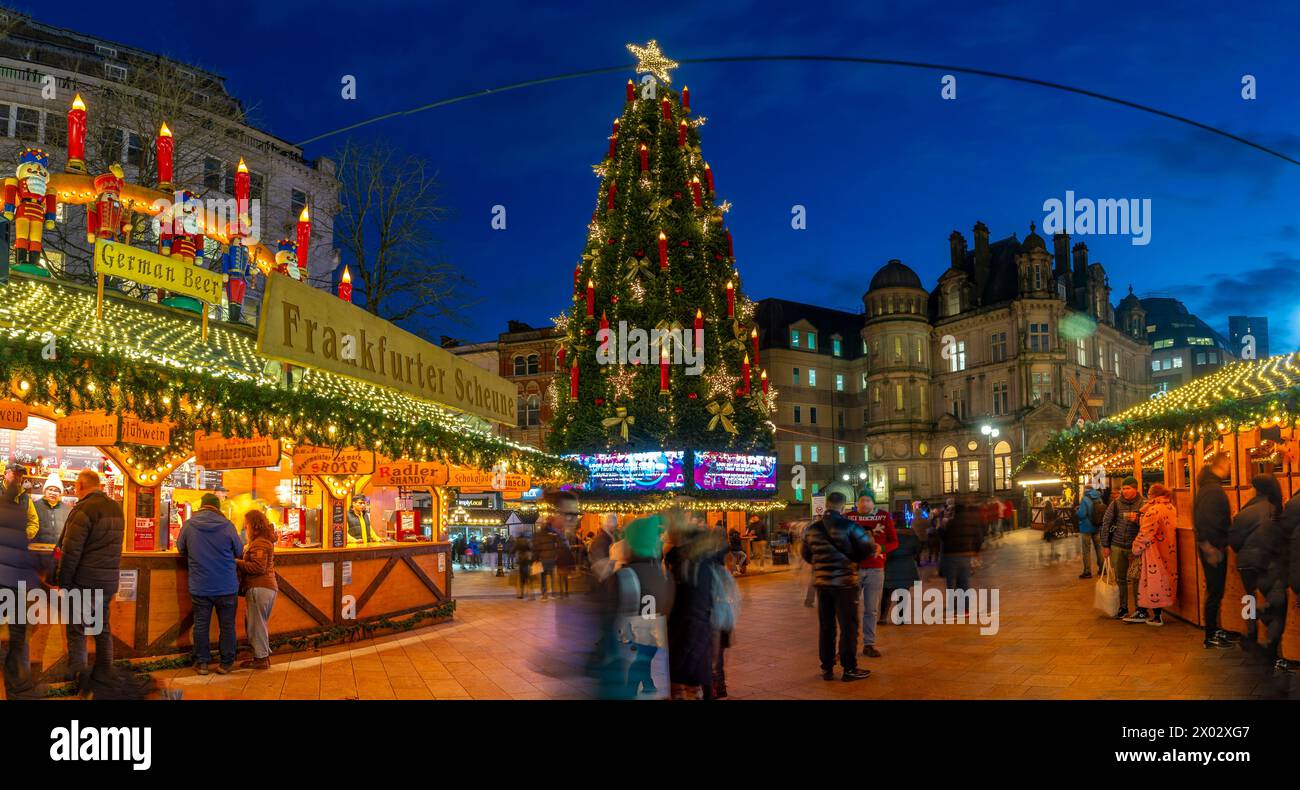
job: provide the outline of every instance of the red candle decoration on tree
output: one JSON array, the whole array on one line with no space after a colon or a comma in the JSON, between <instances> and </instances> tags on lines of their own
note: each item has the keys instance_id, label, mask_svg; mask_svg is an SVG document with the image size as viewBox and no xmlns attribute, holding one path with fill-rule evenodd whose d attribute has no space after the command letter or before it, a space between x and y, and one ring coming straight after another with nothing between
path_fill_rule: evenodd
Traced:
<instances>
[{"instance_id":1,"label":"red candle decoration on tree","mask_svg":"<svg viewBox=\"0 0 1300 790\"><path fill-rule=\"evenodd\" d=\"M668 394L669 390L669 352L667 346L661 346L660 361L660 394Z\"/></svg>"},{"instance_id":2,"label":"red candle decoration on tree","mask_svg":"<svg viewBox=\"0 0 1300 790\"><path fill-rule=\"evenodd\" d=\"M684 120L679 123L678 147L684 147L686 143L687 129L687 125Z\"/></svg>"},{"instance_id":3,"label":"red candle decoration on tree","mask_svg":"<svg viewBox=\"0 0 1300 790\"><path fill-rule=\"evenodd\" d=\"M761 390L764 395L768 395L769 389L768 376L766 370L763 370L760 377L761 383Z\"/></svg>"},{"instance_id":4,"label":"red candle decoration on tree","mask_svg":"<svg viewBox=\"0 0 1300 790\"><path fill-rule=\"evenodd\" d=\"M579 286L580 282L580 278L581 264L576 264L574 272L574 285L575 289Z\"/></svg>"},{"instance_id":5,"label":"red candle decoration on tree","mask_svg":"<svg viewBox=\"0 0 1300 790\"><path fill-rule=\"evenodd\" d=\"M698 176L693 176L690 186L692 192L694 205L696 207L701 207L702 205L701 184Z\"/></svg>"},{"instance_id":6,"label":"red candle decoration on tree","mask_svg":"<svg viewBox=\"0 0 1300 790\"><path fill-rule=\"evenodd\" d=\"M742 373L741 377L743 381L743 388L742 393L748 395L751 390L751 365L749 355L745 354L742 364Z\"/></svg>"},{"instance_id":7,"label":"red candle decoration on tree","mask_svg":"<svg viewBox=\"0 0 1300 790\"><path fill-rule=\"evenodd\" d=\"M613 210L615 207L615 201L617 190L617 186L615 181L611 181L608 192L607 205L607 210Z\"/></svg>"},{"instance_id":8,"label":"red candle decoration on tree","mask_svg":"<svg viewBox=\"0 0 1300 790\"><path fill-rule=\"evenodd\" d=\"M311 225L308 207L304 206L299 218L296 228L296 234L298 249L298 267L303 276L301 280L306 281L308 272L308 257L311 234Z\"/></svg>"},{"instance_id":9,"label":"red candle decoration on tree","mask_svg":"<svg viewBox=\"0 0 1300 790\"><path fill-rule=\"evenodd\" d=\"M727 317L734 317L735 301L734 283L729 280L726 284L727 312Z\"/></svg>"},{"instance_id":10,"label":"red candle decoration on tree","mask_svg":"<svg viewBox=\"0 0 1300 790\"><path fill-rule=\"evenodd\" d=\"M345 266L338 288L338 295L340 299L350 303L352 298L352 289L351 278L349 268Z\"/></svg>"},{"instance_id":11,"label":"red candle decoration on tree","mask_svg":"<svg viewBox=\"0 0 1300 790\"><path fill-rule=\"evenodd\" d=\"M753 350L753 359L755 364L757 364L759 360L759 339L756 327L751 329L751 342Z\"/></svg>"},{"instance_id":12,"label":"red candle decoration on tree","mask_svg":"<svg viewBox=\"0 0 1300 790\"><path fill-rule=\"evenodd\" d=\"M570 398L576 400L578 396L579 378L579 369L576 360L575 360L571 367L570 374Z\"/></svg>"},{"instance_id":13,"label":"red candle decoration on tree","mask_svg":"<svg viewBox=\"0 0 1300 790\"><path fill-rule=\"evenodd\" d=\"M697 352L702 351L703 347L703 326L702 311L698 308L693 325L693 332L695 348Z\"/></svg>"},{"instance_id":14,"label":"red candle decoration on tree","mask_svg":"<svg viewBox=\"0 0 1300 790\"><path fill-rule=\"evenodd\" d=\"M250 173L242 157L237 164L235 179L235 188L236 208L238 219L237 235L244 236L252 229L246 224L251 222L249 215L249 202L251 187Z\"/></svg>"},{"instance_id":15,"label":"red candle decoration on tree","mask_svg":"<svg viewBox=\"0 0 1300 790\"><path fill-rule=\"evenodd\" d=\"M667 247L667 239L665 233L660 231L658 240L659 264L661 270L667 270L668 266Z\"/></svg>"},{"instance_id":16,"label":"red candle decoration on tree","mask_svg":"<svg viewBox=\"0 0 1300 790\"><path fill-rule=\"evenodd\" d=\"M668 99L666 97L661 101L662 115L664 121L671 121L672 118L671 113L671 106Z\"/></svg>"},{"instance_id":17,"label":"red candle decoration on tree","mask_svg":"<svg viewBox=\"0 0 1300 790\"><path fill-rule=\"evenodd\" d=\"M649 168L648 159L648 148L644 142L640 146L640 160L641 172L647 172Z\"/></svg>"},{"instance_id":18,"label":"red candle decoration on tree","mask_svg":"<svg viewBox=\"0 0 1300 790\"><path fill-rule=\"evenodd\" d=\"M727 232L728 250L728 256L734 258L734 252L732 236L729 230Z\"/></svg>"},{"instance_id":19,"label":"red candle decoration on tree","mask_svg":"<svg viewBox=\"0 0 1300 790\"><path fill-rule=\"evenodd\" d=\"M689 111L690 109L690 95L688 86L684 86L681 95L682 103L684 110Z\"/></svg>"},{"instance_id":20,"label":"red candle decoration on tree","mask_svg":"<svg viewBox=\"0 0 1300 790\"><path fill-rule=\"evenodd\" d=\"M634 101L635 97L635 90L633 81L630 78L627 83L626 90L626 101L630 102Z\"/></svg>"},{"instance_id":21,"label":"red candle decoration on tree","mask_svg":"<svg viewBox=\"0 0 1300 790\"><path fill-rule=\"evenodd\" d=\"M590 278L587 283L586 296L586 311L587 317L594 317L594 304L595 300L594 285L594 281Z\"/></svg>"},{"instance_id":22,"label":"red candle decoration on tree","mask_svg":"<svg viewBox=\"0 0 1300 790\"><path fill-rule=\"evenodd\" d=\"M172 132L164 121L156 140L156 151L158 179L158 187L163 190L170 190L172 186L173 172L174 142Z\"/></svg>"},{"instance_id":23,"label":"red candle decoration on tree","mask_svg":"<svg viewBox=\"0 0 1300 790\"><path fill-rule=\"evenodd\" d=\"M704 168L706 178L706 182L709 193L711 194L715 193L713 173L708 163L705 163Z\"/></svg>"},{"instance_id":24,"label":"red candle decoration on tree","mask_svg":"<svg viewBox=\"0 0 1300 790\"><path fill-rule=\"evenodd\" d=\"M607 331L610 325L605 312L603 310L602 313L599 325L599 329Z\"/></svg>"},{"instance_id":25,"label":"red candle decoration on tree","mask_svg":"<svg viewBox=\"0 0 1300 790\"><path fill-rule=\"evenodd\" d=\"M70 172L86 173L84 160L85 152L85 139L87 127L87 117L86 106L79 94L76 94L67 116L67 143L68 149L66 170Z\"/></svg>"}]
</instances>

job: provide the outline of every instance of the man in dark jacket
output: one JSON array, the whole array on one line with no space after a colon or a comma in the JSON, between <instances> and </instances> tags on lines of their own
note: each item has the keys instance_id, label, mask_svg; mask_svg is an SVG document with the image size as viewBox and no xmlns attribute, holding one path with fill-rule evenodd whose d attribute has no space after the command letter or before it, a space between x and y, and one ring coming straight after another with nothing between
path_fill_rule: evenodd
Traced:
<instances>
[{"instance_id":1,"label":"man in dark jacket","mask_svg":"<svg viewBox=\"0 0 1300 790\"><path fill-rule=\"evenodd\" d=\"M217 613L219 628L219 674L227 674L232 670L236 655L235 621L239 586L236 560L243 555L243 544L234 526L220 511L220 500L214 493L205 493L200 500L200 507L183 526L177 539L177 548L188 569L188 585L193 607L193 639L194 661L199 675L207 675L211 656L210 643L210 624L214 607Z\"/></svg>"},{"instance_id":2,"label":"man in dark jacket","mask_svg":"<svg viewBox=\"0 0 1300 790\"><path fill-rule=\"evenodd\" d=\"M68 516L60 543L60 557L55 575L59 587L93 597L97 593L102 595L103 604L98 623L100 630L95 635L95 661L89 679L105 684L113 681L113 648L108 601L117 592L124 533L124 515L120 504L108 497L102 490L99 473L88 469L80 472L76 481L78 501ZM66 624L70 673L74 677L82 675L87 663L86 623L70 622Z\"/></svg>"},{"instance_id":3,"label":"man in dark jacket","mask_svg":"<svg viewBox=\"0 0 1300 790\"><path fill-rule=\"evenodd\" d=\"M1103 518L1104 509L1100 492L1088 485L1076 511L1081 539L1081 549L1083 564L1083 571L1078 578L1086 579L1091 577L1091 560L1095 553L1099 572L1102 567L1102 555L1100 539L1098 531Z\"/></svg>"},{"instance_id":4,"label":"man in dark jacket","mask_svg":"<svg viewBox=\"0 0 1300 790\"><path fill-rule=\"evenodd\" d=\"M40 589L36 558L28 551L26 534L27 510L15 502L21 489L14 482L4 484L0 492L0 587L13 597L19 608L12 621L8 623L9 635L8 650L4 666L4 684L7 699L36 698L43 696L43 691L34 684L31 674L27 645L26 590Z\"/></svg>"},{"instance_id":5,"label":"man in dark jacket","mask_svg":"<svg viewBox=\"0 0 1300 790\"><path fill-rule=\"evenodd\" d=\"M843 681L852 681L868 677L871 671L857 668L858 614L857 607L860 585L858 563L875 554L875 545L863 528L841 515L846 501L842 492L832 492L827 497L825 514L821 520L809 525L804 534L803 559L813 565L813 582L817 591L819 626L819 653L823 679L832 680L837 626L839 630L839 656Z\"/></svg>"},{"instance_id":6,"label":"man in dark jacket","mask_svg":"<svg viewBox=\"0 0 1300 790\"><path fill-rule=\"evenodd\" d=\"M1112 500L1103 517L1100 535L1104 557L1111 558L1119 589L1120 605L1116 618L1129 622L1146 622L1146 611L1137 607L1136 594L1136 583L1130 583L1127 578L1133 543L1140 529L1140 519L1139 512L1145 501L1141 494L1140 486L1136 478L1130 476L1123 479L1120 495ZM1133 586L1135 610L1131 616L1127 606L1129 586Z\"/></svg>"},{"instance_id":7,"label":"man in dark jacket","mask_svg":"<svg viewBox=\"0 0 1300 790\"><path fill-rule=\"evenodd\" d=\"M1232 646L1232 636L1219 628L1219 617L1226 584L1227 569L1226 552L1232 511L1222 485L1230 474L1231 461L1227 453L1216 453L1199 475L1193 505L1193 526L1206 587L1203 621L1205 637L1203 644L1205 648L1228 648Z\"/></svg>"}]
</instances>

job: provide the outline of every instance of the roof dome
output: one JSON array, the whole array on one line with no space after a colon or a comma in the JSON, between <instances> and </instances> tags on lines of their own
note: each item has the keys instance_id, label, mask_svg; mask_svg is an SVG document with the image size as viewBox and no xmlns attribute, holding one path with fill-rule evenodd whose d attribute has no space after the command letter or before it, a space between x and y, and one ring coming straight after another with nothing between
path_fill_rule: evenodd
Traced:
<instances>
[{"instance_id":1,"label":"roof dome","mask_svg":"<svg viewBox=\"0 0 1300 790\"><path fill-rule=\"evenodd\" d=\"M1122 309L1142 309L1140 301L1133 292L1131 284L1128 290L1128 294L1120 301L1119 306Z\"/></svg>"},{"instance_id":2,"label":"roof dome","mask_svg":"<svg viewBox=\"0 0 1300 790\"><path fill-rule=\"evenodd\" d=\"M920 279L914 271L897 259L893 259L877 271L870 282L869 291L885 288L910 288L920 290L924 290Z\"/></svg>"},{"instance_id":3,"label":"roof dome","mask_svg":"<svg viewBox=\"0 0 1300 790\"><path fill-rule=\"evenodd\" d=\"M1031 222L1031 228L1030 232L1025 239L1022 245L1022 249L1027 252L1033 249L1037 249L1046 250L1045 240L1035 232L1036 228L1035 224Z\"/></svg>"}]
</instances>

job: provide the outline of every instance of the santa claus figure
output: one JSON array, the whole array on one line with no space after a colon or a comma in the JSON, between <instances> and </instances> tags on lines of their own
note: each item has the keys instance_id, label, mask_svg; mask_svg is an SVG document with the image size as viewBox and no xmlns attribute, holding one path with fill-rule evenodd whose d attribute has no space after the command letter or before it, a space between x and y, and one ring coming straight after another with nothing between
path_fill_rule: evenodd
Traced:
<instances>
[{"instance_id":1,"label":"santa claus figure","mask_svg":"<svg viewBox=\"0 0 1300 790\"><path fill-rule=\"evenodd\" d=\"M3 216L14 223L16 259L17 265L39 266L43 230L54 228L57 206L56 194L47 190L49 156L42 149L24 148L19 155L15 178L7 178L4 183L4 203Z\"/></svg>"},{"instance_id":2,"label":"santa claus figure","mask_svg":"<svg viewBox=\"0 0 1300 790\"><path fill-rule=\"evenodd\" d=\"M295 280L302 281L304 277L297 258L297 245L294 241L287 239L281 239L278 243L275 258L276 265L275 269L276 273L288 275Z\"/></svg>"},{"instance_id":3,"label":"santa claus figure","mask_svg":"<svg viewBox=\"0 0 1300 790\"><path fill-rule=\"evenodd\" d=\"M232 243L225 248L221 257L222 268L227 277L226 286L230 322L238 322L241 318L242 306L248 282L252 275L249 252L247 248L237 243Z\"/></svg>"},{"instance_id":4,"label":"santa claus figure","mask_svg":"<svg viewBox=\"0 0 1300 790\"><path fill-rule=\"evenodd\" d=\"M131 226L129 211L124 209L120 196L124 186L124 175L120 164L114 164L109 167L109 171L94 178L95 201L87 205L87 241L92 244L99 240L112 241L127 240Z\"/></svg>"}]
</instances>

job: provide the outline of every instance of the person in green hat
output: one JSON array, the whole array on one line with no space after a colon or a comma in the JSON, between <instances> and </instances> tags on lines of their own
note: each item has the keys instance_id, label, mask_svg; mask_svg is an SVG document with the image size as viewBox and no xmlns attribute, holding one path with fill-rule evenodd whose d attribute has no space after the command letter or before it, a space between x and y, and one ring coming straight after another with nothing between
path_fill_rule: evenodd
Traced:
<instances>
[{"instance_id":1,"label":"person in green hat","mask_svg":"<svg viewBox=\"0 0 1300 790\"><path fill-rule=\"evenodd\" d=\"M631 644L634 657L623 679L623 688L615 689L622 698L636 698L639 693L654 694L657 690L652 678L652 662L659 649L667 646L666 624L674 589L662 563L663 518L656 515L634 520L626 526L624 539L612 547L610 556L618 561L619 567L613 577L616 596L615 621L619 642Z\"/></svg>"},{"instance_id":2,"label":"person in green hat","mask_svg":"<svg viewBox=\"0 0 1300 790\"><path fill-rule=\"evenodd\" d=\"M1114 498L1106 509L1101 528L1101 542L1103 556L1111 559L1113 568L1119 585L1120 607L1116 617L1130 623L1143 622L1148 618L1145 610L1136 606L1136 587L1128 581L1128 570L1132 557L1132 545L1140 529L1140 511L1145 503L1138 480L1130 475L1122 480L1120 496ZM1134 600L1135 610L1131 615L1127 607L1129 587L1134 587Z\"/></svg>"}]
</instances>

